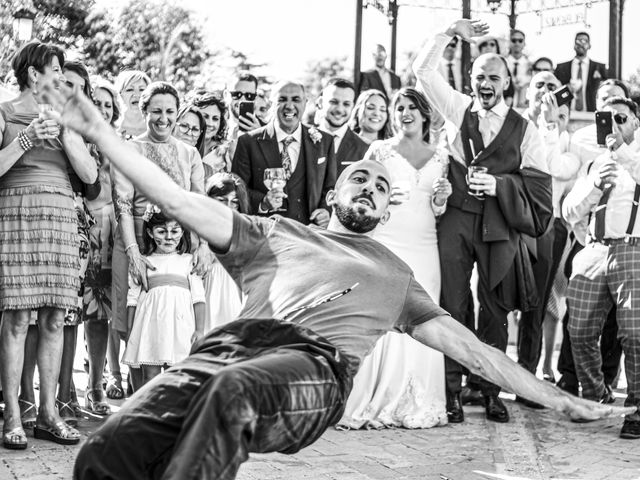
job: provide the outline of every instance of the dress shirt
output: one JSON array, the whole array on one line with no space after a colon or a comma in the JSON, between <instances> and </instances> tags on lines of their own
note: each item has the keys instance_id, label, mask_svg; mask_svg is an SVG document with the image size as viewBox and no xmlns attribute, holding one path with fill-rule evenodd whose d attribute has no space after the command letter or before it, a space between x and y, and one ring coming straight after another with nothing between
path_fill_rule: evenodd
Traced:
<instances>
[{"instance_id":1,"label":"dress shirt","mask_svg":"<svg viewBox=\"0 0 640 480\"><path fill-rule=\"evenodd\" d=\"M527 103L526 94L531 78L531 63L528 58L524 55L517 59L510 54L506 59L506 60L514 82L514 88L515 92L514 101L514 106L521 108L526 107ZM517 75L514 75L514 72L516 63L517 61Z\"/></svg>"},{"instance_id":2,"label":"dress shirt","mask_svg":"<svg viewBox=\"0 0 640 480\"><path fill-rule=\"evenodd\" d=\"M460 62L456 57L452 60L447 60L443 57L442 57L439 64L439 72L448 84L448 64L451 63L452 65L453 77L454 75L455 89L458 91L462 91L463 84L462 79Z\"/></svg>"},{"instance_id":3,"label":"dress shirt","mask_svg":"<svg viewBox=\"0 0 640 480\"><path fill-rule=\"evenodd\" d=\"M625 238L630 218L636 183L626 167L618 168L616 184L612 189L606 205L604 238L609 239ZM566 220L572 225L588 216L597 205L604 192L593 185L598 176L598 170L601 164L611 158L612 153L607 151L596 159L590 169L589 174L579 179L563 203L563 214ZM627 164L631 158L640 156L640 145L634 141L623 150L623 155L627 154ZM636 220L631 236L640 237L640 221ZM589 224L589 231L593 237L595 231L595 215L591 215L591 220ZM618 152L617 161L622 156Z\"/></svg>"},{"instance_id":4,"label":"dress shirt","mask_svg":"<svg viewBox=\"0 0 640 480\"><path fill-rule=\"evenodd\" d=\"M278 143L278 148L281 155L284 147L283 142L287 137L293 137L294 141L289 144L288 151L291 162L291 172L293 173L296 168L301 148L302 130L300 123L294 132L290 134L281 129L277 121L274 121L276 138Z\"/></svg>"},{"instance_id":5,"label":"dress shirt","mask_svg":"<svg viewBox=\"0 0 640 480\"><path fill-rule=\"evenodd\" d=\"M391 81L391 76L389 70L385 68L379 69L381 68L376 68L376 69L380 76L387 95L390 99L393 94L393 91Z\"/></svg>"},{"instance_id":6,"label":"dress shirt","mask_svg":"<svg viewBox=\"0 0 640 480\"><path fill-rule=\"evenodd\" d=\"M572 60L571 69L571 79L574 80L578 80L578 79L582 81L581 94L583 102L584 111L587 111L586 102L586 93L587 83L589 78L588 73L589 71L590 61L588 57L582 59L578 59L577 57ZM582 60L582 74L581 78L578 78L579 63ZM573 101L573 107L575 107L575 98Z\"/></svg>"},{"instance_id":7,"label":"dress shirt","mask_svg":"<svg viewBox=\"0 0 640 480\"><path fill-rule=\"evenodd\" d=\"M321 130L325 132L334 137L334 149L335 153L337 153L340 145L346 133L349 128L348 122L336 130L331 130L327 123L324 119L319 126Z\"/></svg>"},{"instance_id":8,"label":"dress shirt","mask_svg":"<svg viewBox=\"0 0 640 480\"><path fill-rule=\"evenodd\" d=\"M413 67L418 82L431 105L447 120L452 122L458 130L451 151L454 160L466 165L460 130L466 109L473 102L472 112L483 110L478 102L474 100L469 96L456 91L442 77L438 71L438 65L444 49L453 37L440 33L427 43L414 62ZM534 124L529 120L520 149L522 157L521 166L535 168L548 174L548 165L546 153L541 137ZM484 118L479 114L479 129L486 146L486 138L493 139L502 127L508 108L502 100L490 110L490 114L483 114Z\"/></svg>"}]
</instances>

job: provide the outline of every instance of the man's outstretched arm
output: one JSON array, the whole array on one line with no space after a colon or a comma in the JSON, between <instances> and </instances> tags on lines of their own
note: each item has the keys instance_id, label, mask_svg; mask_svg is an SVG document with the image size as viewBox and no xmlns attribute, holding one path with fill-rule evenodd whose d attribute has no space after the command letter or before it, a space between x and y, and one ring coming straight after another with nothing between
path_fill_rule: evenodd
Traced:
<instances>
[{"instance_id":1,"label":"man's outstretched arm","mask_svg":"<svg viewBox=\"0 0 640 480\"><path fill-rule=\"evenodd\" d=\"M619 416L636 412L636 407L617 407L597 403L570 395L549 382L540 380L513 361L502 352L495 348L483 343L469 330L454 319L447 316L440 316L416 326L410 333L412 337L424 344L438 350L467 367L472 372L494 383L515 394L557 410L563 411L572 418L592 420L613 416Z\"/></svg>"},{"instance_id":2,"label":"man's outstretched arm","mask_svg":"<svg viewBox=\"0 0 640 480\"><path fill-rule=\"evenodd\" d=\"M184 190L156 165L139 153L136 149L122 141L105 121L91 102L79 91L74 91L62 83L59 90L45 89L46 100L56 108L52 115L60 111L60 118L56 119L65 127L80 133L83 137L96 145L100 150L135 187L163 210L166 214L203 238L219 251L227 251L230 245L232 232L232 212L228 207L206 196Z\"/></svg>"}]
</instances>

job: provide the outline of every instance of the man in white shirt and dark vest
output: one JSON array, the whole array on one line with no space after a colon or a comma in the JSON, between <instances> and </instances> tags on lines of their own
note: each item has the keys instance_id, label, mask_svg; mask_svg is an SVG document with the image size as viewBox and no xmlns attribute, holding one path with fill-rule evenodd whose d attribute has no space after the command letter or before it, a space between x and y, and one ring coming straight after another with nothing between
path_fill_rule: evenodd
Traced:
<instances>
[{"instance_id":1,"label":"man in white shirt and dark vest","mask_svg":"<svg viewBox=\"0 0 640 480\"><path fill-rule=\"evenodd\" d=\"M475 99L454 90L439 74L438 65L443 51L454 35L466 40L486 34L489 26L477 21L461 19L427 43L413 65L419 83L432 107L460 129L452 145L449 179L453 187L446 212L441 218L438 228L438 240L442 270L441 306L462 324L467 323L471 273L476 262L479 274L478 297L480 307L477 336L483 341L504 351L507 345L507 314L514 309L526 310L535 306L537 300L529 253L521 238L521 233L536 237L544 233L552 216L551 179L548 173L546 152L536 127L506 105L502 94L509 84L507 68L503 59L495 54L483 54L473 64L471 83ZM463 367L452 359L446 358L447 394L447 409L450 423L462 422L464 418L460 397ZM487 419L507 423L510 415L499 397L500 387L480 378L479 383L484 396ZM487 171L469 177L468 172L470 167L485 167ZM473 330L475 325L466 325Z\"/></svg>"},{"instance_id":2,"label":"man in white shirt and dark vest","mask_svg":"<svg viewBox=\"0 0 640 480\"><path fill-rule=\"evenodd\" d=\"M613 97L606 101L603 109L612 112L615 134L608 137L607 144L610 150L599 156L590 167L588 175L578 180L563 203L563 215L571 223L590 215L588 244L574 258L567 296L569 311L569 331L576 372L582 387L583 398L606 402L609 394L601 368L602 360L598 344L608 312L615 306L618 332L625 358L625 373L628 385L625 406L640 406L640 224L638 208L640 197L640 147L633 137L640 124L635 103L625 97ZM626 416L620 434L621 438L640 439L640 415L637 411Z\"/></svg>"}]
</instances>

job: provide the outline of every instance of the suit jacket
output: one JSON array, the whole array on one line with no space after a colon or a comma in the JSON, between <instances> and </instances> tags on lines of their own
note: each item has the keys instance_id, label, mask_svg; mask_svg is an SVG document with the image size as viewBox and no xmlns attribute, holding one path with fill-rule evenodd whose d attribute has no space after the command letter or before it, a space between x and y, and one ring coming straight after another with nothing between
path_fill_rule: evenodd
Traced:
<instances>
[{"instance_id":1,"label":"suit jacket","mask_svg":"<svg viewBox=\"0 0 640 480\"><path fill-rule=\"evenodd\" d=\"M381 91L390 96L392 92L386 92L380 75L376 69L372 69L361 73L361 77L358 92L359 93L369 89L376 89ZM394 72L389 70L392 90L398 90L401 86L401 79Z\"/></svg>"},{"instance_id":2,"label":"suit jacket","mask_svg":"<svg viewBox=\"0 0 640 480\"><path fill-rule=\"evenodd\" d=\"M607 73L606 66L603 64L589 59L589 68L585 93L587 111L596 111L596 96L597 90L601 81L607 78ZM572 60L570 61L558 64L555 71L555 75L563 85L569 84L571 77Z\"/></svg>"},{"instance_id":3,"label":"suit jacket","mask_svg":"<svg viewBox=\"0 0 640 480\"><path fill-rule=\"evenodd\" d=\"M348 165L364 158L364 156L370 146L349 128L346 132L340 143L336 156L337 164L337 175L338 177Z\"/></svg>"},{"instance_id":4,"label":"suit jacket","mask_svg":"<svg viewBox=\"0 0 640 480\"><path fill-rule=\"evenodd\" d=\"M278 143L273 122L266 126L244 134L239 137L232 164L232 172L240 176L247 184L251 207L253 212L258 213L260 203L268 191L263 182L264 168L277 168L282 166ZM307 203L309 214L318 208L327 208L326 201L326 193L335 186L336 178L336 161L333 143L333 138L329 135L316 129L317 134L321 136L318 140L314 142L307 127L302 124L301 146L298 163L303 162L306 168L306 179Z\"/></svg>"}]
</instances>

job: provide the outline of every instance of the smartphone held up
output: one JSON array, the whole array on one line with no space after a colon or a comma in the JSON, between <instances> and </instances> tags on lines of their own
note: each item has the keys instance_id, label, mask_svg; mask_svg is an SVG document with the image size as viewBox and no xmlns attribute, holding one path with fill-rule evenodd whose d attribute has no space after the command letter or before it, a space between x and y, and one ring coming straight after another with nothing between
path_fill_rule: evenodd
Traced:
<instances>
[{"instance_id":1,"label":"smartphone held up","mask_svg":"<svg viewBox=\"0 0 640 480\"><path fill-rule=\"evenodd\" d=\"M606 147L606 137L613 133L613 123L612 112L608 111L596 111L595 114L595 118L597 133L597 143L599 146Z\"/></svg>"}]
</instances>

